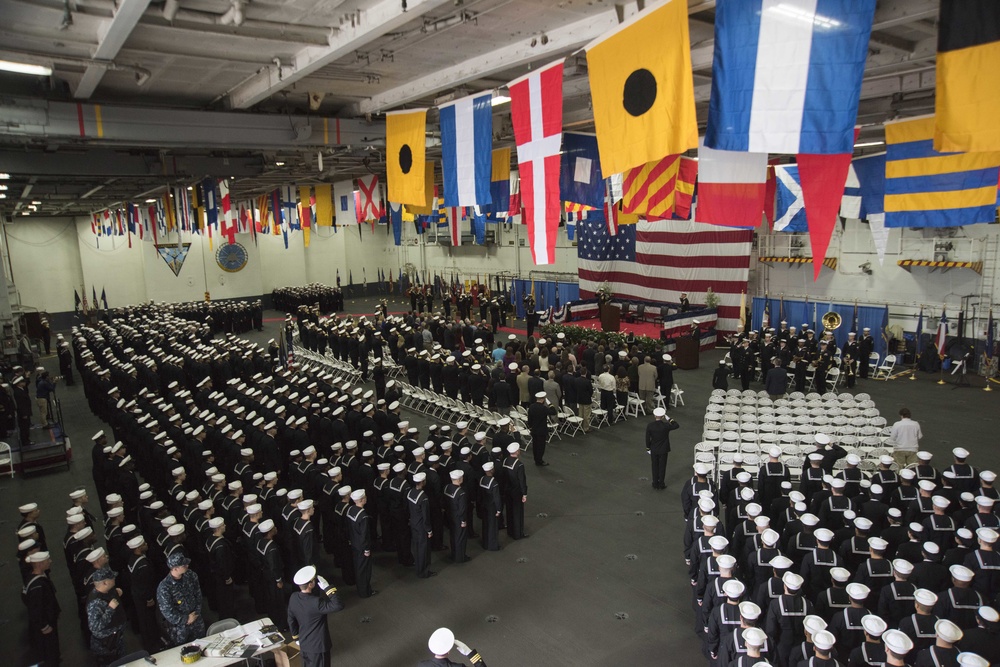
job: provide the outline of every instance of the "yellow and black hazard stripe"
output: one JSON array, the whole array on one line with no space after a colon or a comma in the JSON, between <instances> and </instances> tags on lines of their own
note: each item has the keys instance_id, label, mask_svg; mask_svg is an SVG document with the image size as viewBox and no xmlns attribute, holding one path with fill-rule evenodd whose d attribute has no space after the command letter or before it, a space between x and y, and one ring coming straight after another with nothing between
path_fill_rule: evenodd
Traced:
<instances>
[{"instance_id":1,"label":"yellow and black hazard stripe","mask_svg":"<svg viewBox=\"0 0 1000 667\"><path fill-rule=\"evenodd\" d=\"M808 257L759 257L759 261L763 263L811 264L813 260ZM837 259L829 257L823 260L823 265L833 270L836 270L837 264Z\"/></svg>"},{"instance_id":2,"label":"yellow and black hazard stripe","mask_svg":"<svg viewBox=\"0 0 1000 667\"><path fill-rule=\"evenodd\" d=\"M908 269L911 267L925 267L934 269L937 268L945 269L960 268L970 269L980 274L982 273L983 262L977 262L938 261L920 260L913 260L906 259L897 261L898 266Z\"/></svg>"}]
</instances>

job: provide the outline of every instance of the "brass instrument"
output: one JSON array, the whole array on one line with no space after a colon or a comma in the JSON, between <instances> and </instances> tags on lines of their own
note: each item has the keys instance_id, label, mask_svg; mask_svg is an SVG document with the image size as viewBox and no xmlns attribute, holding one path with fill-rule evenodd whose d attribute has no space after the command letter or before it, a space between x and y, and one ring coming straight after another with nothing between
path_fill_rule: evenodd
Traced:
<instances>
[{"instance_id":1,"label":"brass instrument","mask_svg":"<svg viewBox=\"0 0 1000 667\"><path fill-rule=\"evenodd\" d=\"M830 311L822 315L821 322L826 330L832 331L837 329L843 324L842 316L834 311Z\"/></svg>"}]
</instances>

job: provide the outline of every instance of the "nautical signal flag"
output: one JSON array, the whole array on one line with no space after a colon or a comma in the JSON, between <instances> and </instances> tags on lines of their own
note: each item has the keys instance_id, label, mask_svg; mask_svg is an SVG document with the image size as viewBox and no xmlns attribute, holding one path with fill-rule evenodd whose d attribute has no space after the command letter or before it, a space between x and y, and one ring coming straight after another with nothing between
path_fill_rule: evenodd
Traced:
<instances>
[{"instance_id":1,"label":"nautical signal flag","mask_svg":"<svg viewBox=\"0 0 1000 667\"><path fill-rule=\"evenodd\" d=\"M659 218L667 218L673 213L676 181L680 160L679 155L670 155L659 160L628 170L623 176L623 212L643 215Z\"/></svg>"},{"instance_id":2,"label":"nautical signal flag","mask_svg":"<svg viewBox=\"0 0 1000 667\"><path fill-rule=\"evenodd\" d=\"M369 220L378 220L381 216L381 191L377 174L370 175L357 178L358 189L356 202L358 205L357 216L358 222Z\"/></svg>"},{"instance_id":3,"label":"nautical signal flag","mask_svg":"<svg viewBox=\"0 0 1000 667\"><path fill-rule=\"evenodd\" d=\"M468 96L439 107L441 132L444 198L445 206L459 206L486 205L491 203L490 187L492 167L492 93L488 92L477 96Z\"/></svg>"},{"instance_id":4,"label":"nautical signal flag","mask_svg":"<svg viewBox=\"0 0 1000 667\"><path fill-rule=\"evenodd\" d=\"M712 149L702 145L699 149L698 200L695 215L697 221L717 225L740 227L758 227L762 222L766 184L767 154Z\"/></svg>"},{"instance_id":5,"label":"nautical signal flag","mask_svg":"<svg viewBox=\"0 0 1000 667\"><path fill-rule=\"evenodd\" d=\"M845 184L851 163L851 153L826 155L800 153L797 158L813 257L814 279L818 277L823 265L833 230L838 220L838 211L845 188Z\"/></svg>"},{"instance_id":6,"label":"nautical signal flag","mask_svg":"<svg viewBox=\"0 0 1000 667\"><path fill-rule=\"evenodd\" d=\"M510 181L511 171L510 167L511 149L509 147L492 150L491 184L491 204L486 207L490 220L496 220L500 218L506 218L510 204Z\"/></svg>"},{"instance_id":7,"label":"nautical signal flag","mask_svg":"<svg viewBox=\"0 0 1000 667\"><path fill-rule=\"evenodd\" d=\"M886 154L884 207L887 227L950 227L993 222L996 214L999 152L953 153L940 153L934 150L935 119L932 115L917 118L885 123Z\"/></svg>"},{"instance_id":8,"label":"nautical signal flag","mask_svg":"<svg viewBox=\"0 0 1000 667\"><path fill-rule=\"evenodd\" d=\"M1000 129L996 122L996 110L1000 104L1000 4L993 0L942 0L939 13L936 80L934 149L943 152L967 152L1000 151Z\"/></svg>"},{"instance_id":9,"label":"nautical signal flag","mask_svg":"<svg viewBox=\"0 0 1000 667\"><path fill-rule=\"evenodd\" d=\"M427 206L425 182L425 143L426 109L392 112L386 113L386 168L388 197L391 202L422 206Z\"/></svg>"},{"instance_id":10,"label":"nautical signal flag","mask_svg":"<svg viewBox=\"0 0 1000 667\"><path fill-rule=\"evenodd\" d=\"M659 7L641 12L622 24L611 33L586 47L589 78L602 171L605 175L623 172L671 154L679 154L697 146L698 138L688 26L688 8L686 0L671 0Z\"/></svg>"},{"instance_id":11,"label":"nautical signal flag","mask_svg":"<svg viewBox=\"0 0 1000 667\"><path fill-rule=\"evenodd\" d=\"M808 230L805 214L805 207L799 173L797 165L777 165L773 167L776 177L776 208L773 229L777 232L804 232Z\"/></svg>"},{"instance_id":12,"label":"nautical signal flag","mask_svg":"<svg viewBox=\"0 0 1000 667\"><path fill-rule=\"evenodd\" d=\"M426 160L423 172L424 174L424 190L426 203L423 205L407 205L406 210L415 215L431 215L434 210L437 194L434 183L435 177L435 162Z\"/></svg>"},{"instance_id":13,"label":"nautical signal flag","mask_svg":"<svg viewBox=\"0 0 1000 667\"><path fill-rule=\"evenodd\" d=\"M561 203L559 195L563 95L562 88L564 61L561 59L511 82L507 86L510 92L512 121L516 146L524 209L523 221L528 225L528 237L534 263L539 266L555 263L556 236L561 216Z\"/></svg>"},{"instance_id":14,"label":"nautical signal flag","mask_svg":"<svg viewBox=\"0 0 1000 667\"><path fill-rule=\"evenodd\" d=\"M565 132L563 136L562 161L560 173L560 197L563 201L586 205L592 208L600 208L603 204L605 193L604 177L601 170L597 139L595 135Z\"/></svg>"},{"instance_id":15,"label":"nautical signal flag","mask_svg":"<svg viewBox=\"0 0 1000 667\"><path fill-rule=\"evenodd\" d=\"M698 161L692 158L681 157L678 169L674 199L674 219L690 220L698 170Z\"/></svg>"},{"instance_id":16,"label":"nautical signal flag","mask_svg":"<svg viewBox=\"0 0 1000 667\"><path fill-rule=\"evenodd\" d=\"M714 24L715 40L711 93L705 145L714 149L763 153L788 153L843 154L852 152L858 104L876 1L866 0L718 0Z\"/></svg>"}]
</instances>

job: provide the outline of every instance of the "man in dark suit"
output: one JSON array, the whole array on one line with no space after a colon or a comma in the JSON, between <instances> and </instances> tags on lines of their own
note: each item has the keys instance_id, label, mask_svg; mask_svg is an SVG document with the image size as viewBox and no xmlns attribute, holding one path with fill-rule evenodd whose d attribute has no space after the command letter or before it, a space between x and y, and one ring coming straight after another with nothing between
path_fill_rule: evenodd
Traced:
<instances>
[{"instance_id":1,"label":"man in dark suit","mask_svg":"<svg viewBox=\"0 0 1000 667\"><path fill-rule=\"evenodd\" d=\"M323 577L317 576L316 567L308 566L302 568L295 573L293 580L299 589L289 600L287 618L293 639L298 641L301 652L301 660L303 667L330 667L330 651L332 644L326 615L343 610L344 606L337 595L337 591Z\"/></svg>"},{"instance_id":2,"label":"man in dark suit","mask_svg":"<svg viewBox=\"0 0 1000 667\"><path fill-rule=\"evenodd\" d=\"M662 408L657 408L653 411L654 421L647 426L645 440L647 452L651 456L652 476L652 489L666 489L664 481L666 464L670 448L669 432L679 428L679 423L666 417L666 411Z\"/></svg>"}]
</instances>

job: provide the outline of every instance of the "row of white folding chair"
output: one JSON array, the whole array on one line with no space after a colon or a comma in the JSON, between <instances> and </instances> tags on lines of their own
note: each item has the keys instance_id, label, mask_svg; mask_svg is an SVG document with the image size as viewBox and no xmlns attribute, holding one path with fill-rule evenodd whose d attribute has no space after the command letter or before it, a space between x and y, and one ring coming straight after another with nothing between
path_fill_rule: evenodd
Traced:
<instances>
[{"instance_id":1,"label":"row of white folding chair","mask_svg":"<svg viewBox=\"0 0 1000 667\"><path fill-rule=\"evenodd\" d=\"M312 364L321 366L329 371L342 375L344 380L353 384L357 383L361 377L361 373L348 363L339 360L331 356L323 355L307 350L303 348L299 348L295 353L299 358L307 361Z\"/></svg>"}]
</instances>

